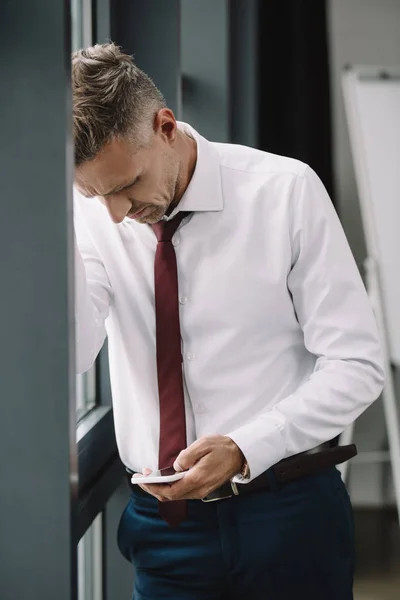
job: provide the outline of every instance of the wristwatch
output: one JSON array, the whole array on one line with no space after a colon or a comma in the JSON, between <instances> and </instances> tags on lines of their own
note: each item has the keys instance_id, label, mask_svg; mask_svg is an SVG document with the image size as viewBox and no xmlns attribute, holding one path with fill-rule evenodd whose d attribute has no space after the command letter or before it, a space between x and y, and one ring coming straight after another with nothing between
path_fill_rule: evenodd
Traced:
<instances>
[{"instance_id":1,"label":"wristwatch","mask_svg":"<svg viewBox=\"0 0 400 600\"><path fill-rule=\"evenodd\" d=\"M250 476L250 471L248 463L246 459L245 459L241 469L240 474L243 479L248 479Z\"/></svg>"}]
</instances>

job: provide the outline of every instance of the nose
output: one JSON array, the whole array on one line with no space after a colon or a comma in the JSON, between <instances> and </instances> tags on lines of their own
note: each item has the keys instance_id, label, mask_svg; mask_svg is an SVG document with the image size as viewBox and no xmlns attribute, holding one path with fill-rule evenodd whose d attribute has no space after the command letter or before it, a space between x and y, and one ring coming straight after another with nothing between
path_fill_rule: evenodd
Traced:
<instances>
[{"instance_id":1,"label":"nose","mask_svg":"<svg viewBox=\"0 0 400 600\"><path fill-rule=\"evenodd\" d=\"M122 222L131 208L131 203L126 199L112 195L105 197L101 197L101 201L107 208L111 218L114 223L118 223Z\"/></svg>"}]
</instances>

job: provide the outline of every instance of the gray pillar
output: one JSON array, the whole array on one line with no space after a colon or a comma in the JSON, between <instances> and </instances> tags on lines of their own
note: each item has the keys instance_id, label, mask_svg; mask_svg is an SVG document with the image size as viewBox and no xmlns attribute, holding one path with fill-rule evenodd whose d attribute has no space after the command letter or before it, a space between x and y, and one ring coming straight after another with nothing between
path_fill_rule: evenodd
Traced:
<instances>
[{"instance_id":1,"label":"gray pillar","mask_svg":"<svg viewBox=\"0 0 400 600\"><path fill-rule=\"evenodd\" d=\"M1 416L0 421L1 475L0 512L1 518L0 553L1 559L0 596L2 600L28 599L33 600L70 600L76 598L76 538L71 534L75 521L71 513L76 487L76 437L73 303L72 204L72 167L70 79L70 25L66 2L20 0L16 2L2 2L0 18L2 57L0 64L1 97L0 128L1 159L0 164L1 197L0 212L0 301L1 327L0 370Z\"/></svg>"},{"instance_id":2,"label":"gray pillar","mask_svg":"<svg viewBox=\"0 0 400 600\"><path fill-rule=\"evenodd\" d=\"M181 5L181 58L183 81L183 120L188 122L207 138L214 141L223 142L230 142L229 55L229 0L182 0Z\"/></svg>"},{"instance_id":3,"label":"gray pillar","mask_svg":"<svg viewBox=\"0 0 400 600\"><path fill-rule=\"evenodd\" d=\"M230 0L230 84L231 88L230 99L230 124L231 142L254 147L259 147L258 124L258 13L259 0Z\"/></svg>"},{"instance_id":4,"label":"gray pillar","mask_svg":"<svg viewBox=\"0 0 400 600\"><path fill-rule=\"evenodd\" d=\"M111 17L110 2L113 0L96 0L95 7L95 36L94 43L105 43L110 41L110 31L111 25L110 21Z\"/></svg>"},{"instance_id":5,"label":"gray pillar","mask_svg":"<svg viewBox=\"0 0 400 600\"><path fill-rule=\"evenodd\" d=\"M176 116L180 119L181 107L180 59L179 44L179 0L116 0L111 3L112 16L112 40L122 46L124 51L129 54L133 54L137 65L152 78L165 97L170 108L175 112Z\"/></svg>"},{"instance_id":6,"label":"gray pillar","mask_svg":"<svg viewBox=\"0 0 400 600\"><path fill-rule=\"evenodd\" d=\"M189 122L203 135L211 140L221 142L233 142L257 147L258 143L257 78L257 36L258 0L181 0L181 62L183 82L183 120Z\"/></svg>"}]
</instances>

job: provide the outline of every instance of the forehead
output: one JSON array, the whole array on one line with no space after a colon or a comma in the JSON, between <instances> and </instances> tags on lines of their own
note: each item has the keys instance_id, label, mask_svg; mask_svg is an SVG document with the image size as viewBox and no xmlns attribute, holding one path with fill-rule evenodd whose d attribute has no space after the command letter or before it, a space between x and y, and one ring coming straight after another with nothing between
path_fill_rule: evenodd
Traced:
<instances>
[{"instance_id":1,"label":"forehead","mask_svg":"<svg viewBox=\"0 0 400 600\"><path fill-rule=\"evenodd\" d=\"M112 139L101 151L94 159L85 162L75 169L75 183L83 195L92 196L103 195L110 190L123 185L126 180L130 178L132 179L143 169L146 153L145 149L136 149L129 140L123 139Z\"/></svg>"}]
</instances>

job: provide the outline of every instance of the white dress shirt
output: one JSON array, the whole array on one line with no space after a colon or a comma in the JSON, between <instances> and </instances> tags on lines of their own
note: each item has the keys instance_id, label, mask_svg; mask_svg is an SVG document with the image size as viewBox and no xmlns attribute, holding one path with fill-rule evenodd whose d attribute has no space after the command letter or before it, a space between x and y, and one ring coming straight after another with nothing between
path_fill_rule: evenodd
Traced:
<instances>
[{"instance_id":1,"label":"white dress shirt","mask_svg":"<svg viewBox=\"0 0 400 600\"><path fill-rule=\"evenodd\" d=\"M285 457L313 448L337 436L381 394L384 378L379 338L371 306L341 226L324 186L313 170L302 162L241 146L208 142L184 122L178 124L197 141L198 157L194 175L176 211L190 211L173 238L178 268L180 312L188 444L207 434L228 434L245 453L252 479ZM150 226L127 219L114 225L105 206L96 199L86 199L75 192L75 229L79 250L76 257L76 321L78 374L90 369L107 335L117 444L123 464L135 471L158 468L159 417L154 306L154 262L157 240Z\"/></svg>"}]
</instances>

